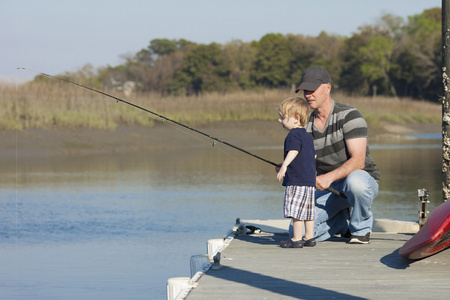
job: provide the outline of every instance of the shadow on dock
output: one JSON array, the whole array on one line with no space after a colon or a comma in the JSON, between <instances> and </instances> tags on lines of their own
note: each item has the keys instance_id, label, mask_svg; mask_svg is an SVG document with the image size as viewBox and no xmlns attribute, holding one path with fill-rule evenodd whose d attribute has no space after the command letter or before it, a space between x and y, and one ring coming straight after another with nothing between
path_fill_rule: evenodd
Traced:
<instances>
[{"instance_id":1,"label":"shadow on dock","mask_svg":"<svg viewBox=\"0 0 450 300\"><path fill-rule=\"evenodd\" d=\"M386 255L380 259L380 262L386 266L390 268L396 269L400 270L409 268L412 262L413 264L414 260L410 260L402 258L399 254L399 249L401 248L399 248L387 255Z\"/></svg>"},{"instance_id":2,"label":"shadow on dock","mask_svg":"<svg viewBox=\"0 0 450 300\"><path fill-rule=\"evenodd\" d=\"M225 280L247 285L255 288L272 292L278 296L282 295L299 299L318 299L318 294L323 300L324 298L331 299L367 299L334 291L312 286L299 283L283 279L265 275L252 272L227 266L225 266L218 272L210 271L208 275L224 280ZM299 276L303 276L300 273Z\"/></svg>"},{"instance_id":3,"label":"shadow on dock","mask_svg":"<svg viewBox=\"0 0 450 300\"><path fill-rule=\"evenodd\" d=\"M262 230L249 234L235 229L231 232L237 233L228 246L220 250L219 268L212 268L201 276L189 293L189 299L195 300L212 299L447 299L450 292L450 288L448 284L449 272L450 251L445 251L421 260L410 260L402 258L399 254L399 250L414 234L409 229L402 233L388 230L372 232L370 244L347 244L344 239L337 237L324 242L318 242L315 247L305 247L301 249L286 249L279 246L280 241L288 239L286 222L260 220L251 223ZM424 283L429 287L424 290ZM234 227L241 229L241 225Z\"/></svg>"}]
</instances>

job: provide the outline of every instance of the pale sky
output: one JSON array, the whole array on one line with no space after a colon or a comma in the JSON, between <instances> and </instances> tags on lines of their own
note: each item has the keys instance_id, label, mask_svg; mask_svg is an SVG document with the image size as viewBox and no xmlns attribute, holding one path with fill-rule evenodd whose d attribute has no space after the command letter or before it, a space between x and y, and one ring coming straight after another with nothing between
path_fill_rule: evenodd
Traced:
<instances>
[{"instance_id":1,"label":"pale sky","mask_svg":"<svg viewBox=\"0 0 450 300\"><path fill-rule=\"evenodd\" d=\"M114 66L124 63L122 56L131 55L148 46L151 40L158 38L183 39L198 43L207 44L214 42L224 44L236 39L246 42L257 41L267 33L296 34L316 36L322 31L332 34L348 36L357 31L359 26L375 24L383 14L388 13L405 18L423 12L426 8L441 7L441 0L277 0L184 0L125 0L78 0L74 1L56 0L0 0L0 79L6 79L18 82L33 78L36 74L25 71L17 71L18 66L53 75L76 71L89 62L95 67L106 66Z\"/></svg>"}]
</instances>

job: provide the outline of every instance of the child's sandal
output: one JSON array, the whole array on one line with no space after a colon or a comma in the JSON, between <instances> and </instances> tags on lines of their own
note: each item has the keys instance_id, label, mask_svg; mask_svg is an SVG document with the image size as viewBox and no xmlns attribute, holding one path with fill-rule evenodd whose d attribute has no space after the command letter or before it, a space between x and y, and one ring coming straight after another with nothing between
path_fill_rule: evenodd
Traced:
<instances>
[{"instance_id":1,"label":"child's sandal","mask_svg":"<svg viewBox=\"0 0 450 300\"><path fill-rule=\"evenodd\" d=\"M306 247L314 247L316 244L316 242L314 238L312 238L307 240L303 239L304 245Z\"/></svg>"},{"instance_id":2,"label":"child's sandal","mask_svg":"<svg viewBox=\"0 0 450 300\"><path fill-rule=\"evenodd\" d=\"M283 248L302 248L304 244L304 240L294 241L291 240L293 239L288 239L290 240L280 242L280 246Z\"/></svg>"}]
</instances>

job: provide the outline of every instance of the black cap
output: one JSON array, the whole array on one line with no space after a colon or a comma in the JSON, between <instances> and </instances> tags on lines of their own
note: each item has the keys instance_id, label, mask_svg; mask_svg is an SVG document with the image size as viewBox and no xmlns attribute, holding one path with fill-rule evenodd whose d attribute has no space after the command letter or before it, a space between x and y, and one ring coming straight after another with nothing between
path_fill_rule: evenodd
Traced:
<instances>
[{"instance_id":1,"label":"black cap","mask_svg":"<svg viewBox=\"0 0 450 300\"><path fill-rule=\"evenodd\" d=\"M327 83L331 83L331 78L329 72L325 69L321 67L315 66L306 70L303 74L301 82L295 92L297 92L300 90L315 90L322 84Z\"/></svg>"}]
</instances>

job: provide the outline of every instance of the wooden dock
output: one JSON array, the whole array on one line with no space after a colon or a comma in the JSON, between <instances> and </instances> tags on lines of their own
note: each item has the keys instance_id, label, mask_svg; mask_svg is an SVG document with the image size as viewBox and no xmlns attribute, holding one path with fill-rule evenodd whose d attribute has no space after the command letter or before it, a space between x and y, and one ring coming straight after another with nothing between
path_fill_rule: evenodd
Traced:
<instances>
[{"instance_id":1,"label":"wooden dock","mask_svg":"<svg viewBox=\"0 0 450 300\"><path fill-rule=\"evenodd\" d=\"M318 243L316 247L297 249L286 249L279 247L280 241L288 238L285 230L277 230L277 225L271 227L266 224L257 224L254 226L262 225L263 232L251 234L237 235L231 241L220 253L220 270L210 268L199 276L196 283L182 299L194 300L213 299L449 299L450 291L450 249L421 260L415 261L403 259L398 254L399 249L414 233L372 232L371 243L366 245L348 244L339 238Z\"/></svg>"}]
</instances>

